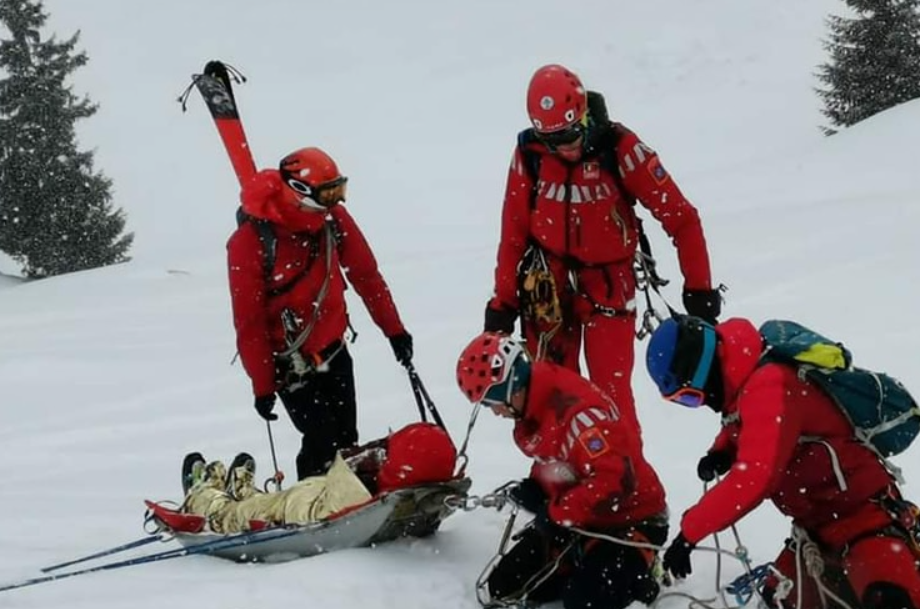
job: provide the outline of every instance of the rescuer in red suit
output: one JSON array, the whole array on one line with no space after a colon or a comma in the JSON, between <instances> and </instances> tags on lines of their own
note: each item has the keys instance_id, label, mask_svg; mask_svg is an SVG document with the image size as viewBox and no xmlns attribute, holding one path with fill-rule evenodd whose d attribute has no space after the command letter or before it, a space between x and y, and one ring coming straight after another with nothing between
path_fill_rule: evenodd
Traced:
<instances>
[{"instance_id":1,"label":"rescuer in red suit","mask_svg":"<svg viewBox=\"0 0 920 609\"><path fill-rule=\"evenodd\" d=\"M353 361L344 340L348 322L345 296L346 278L362 299L371 316L389 340L399 363L409 367L413 355L412 338L401 322L391 294L366 239L344 205L347 178L341 174L334 160L319 148L303 148L284 157L278 169L260 170L243 188L240 224L227 243L230 290L239 354L253 387L255 409L265 420L273 420L276 396L280 397L295 427L304 435L296 463L298 479L325 473L337 450L358 443Z\"/></svg>"},{"instance_id":2,"label":"rescuer in red suit","mask_svg":"<svg viewBox=\"0 0 920 609\"><path fill-rule=\"evenodd\" d=\"M608 608L621 609L636 600L650 604L660 591L652 570L656 556L653 550L622 544L572 531L569 526L634 543L661 545L667 540L667 513L664 490L653 467L643 457L641 442L632 428L621 419L616 403L595 385L569 369L544 361L533 361L521 342L499 333L484 333L472 341L460 356L457 367L458 386L470 402L490 408L497 415L514 420L513 439L521 451L533 460L530 475L510 492L513 500L535 515L532 527L527 529L489 575L488 586L493 600L547 602L561 598L566 609ZM557 568L542 584L528 591L526 600L519 596L534 574L550 566L561 555Z\"/></svg>"},{"instance_id":3,"label":"rescuer in red suit","mask_svg":"<svg viewBox=\"0 0 920 609\"><path fill-rule=\"evenodd\" d=\"M853 426L828 395L798 376L796 366L780 363L760 363L764 343L756 327L746 319L735 318L714 326L699 318L684 316L665 320L653 334L647 350L648 371L665 398L694 408L704 404L722 415L722 428L711 448L698 464L698 476L708 482L720 474L726 475L694 505L683 513L679 534L664 554L664 566L676 576L685 577L692 571L690 553L705 537L731 526L767 499L793 520L793 533L775 564L795 585L782 606L795 607L800 588L804 599L797 609L816 609L821 606L817 592L819 584L845 600L855 596L863 609L917 609L920 605L920 587L917 506L903 499L895 481L875 453L855 439ZM820 581L796 572L796 558L813 557L806 548L818 548L825 575ZM777 594L775 577L764 592L769 601Z\"/></svg>"},{"instance_id":4,"label":"rescuer in red suit","mask_svg":"<svg viewBox=\"0 0 920 609\"><path fill-rule=\"evenodd\" d=\"M636 281L633 266L640 238L636 204L643 206L659 222L674 244L684 280L683 301L687 312L715 321L721 311L721 295L712 285L708 251L698 212L683 194L654 151L623 125L609 121L600 94L587 91L574 73L559 65L547 65L534 72L527 93L527 110L533 127L520 133L507 178L492 297L486 308L484 330L511 334L519 316L530 353L577 371L583 343L588 376L617 403L623 421L640 431L631 387L636 323Z\"/></svg>"}]
</instances>

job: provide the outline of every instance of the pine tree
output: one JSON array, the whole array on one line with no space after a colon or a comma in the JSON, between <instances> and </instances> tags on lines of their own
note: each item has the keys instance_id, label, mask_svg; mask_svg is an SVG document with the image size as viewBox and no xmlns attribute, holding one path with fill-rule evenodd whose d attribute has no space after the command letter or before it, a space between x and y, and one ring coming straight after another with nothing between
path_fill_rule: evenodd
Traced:
<instances>
[{"instance_id":1,"label":"pine tree","mask_svg":"<svg viewBox=\"0 0 920 609\"><path fill-rule=\"evenodd\" d=\"M833 15L826 20L831 33L824 46L830 54L830 61L819 67L818 79L827 87L817 90L824 103L823 113L834 127L850 126L877 113L909 100L920 97L920 0L843 0L855 15L850 18ZM832 128L824 128L829 135L836 131Z\"/></svg>"},{"instance_id":2,"label":"pine tree","mask_svg":"<svg viewBox=\"0 0 920 609\"><path fill-rule=\"evenodd\" d=\"M61 43L54 36L43 41L40 32L47 18L40 0L0 0L0 29L0 249L22 265L25 276L39 278L126 261L133 234L124 232L125 218L123 211L112 207L111 181L93 168L93 152L79 151L76 141L75 122L95 114L98 107L85 97L79 98L65 81L73 72L88 63L86 52L76 50L79 32Z\"/></svg>"}]
</instances>

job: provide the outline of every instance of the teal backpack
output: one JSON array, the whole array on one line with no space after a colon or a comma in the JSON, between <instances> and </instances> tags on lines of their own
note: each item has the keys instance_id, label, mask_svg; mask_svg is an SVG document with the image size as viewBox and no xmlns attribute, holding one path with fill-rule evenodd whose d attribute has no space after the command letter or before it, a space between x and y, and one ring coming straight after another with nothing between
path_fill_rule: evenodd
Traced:
<instances>
[{"instance_id":1,"label":"teal backpack","mask_svg":"<svg viewBox=\"0 0 920 609\"><path fill-rule=\"evenodd\" d=\"M770 319L759 328L764 341L764 352L761 357L761 363L778 362L797 366L800 377L812 382L827 394L844 413L853 425L855 436L883 459L903 452L914 440L920 431L920 410L916 401L899 381L886 374L852 366L852 354L840 343L829 339L795 322ZM898 468L891 468L894 474Z\"/></svg>"}]
</instances>

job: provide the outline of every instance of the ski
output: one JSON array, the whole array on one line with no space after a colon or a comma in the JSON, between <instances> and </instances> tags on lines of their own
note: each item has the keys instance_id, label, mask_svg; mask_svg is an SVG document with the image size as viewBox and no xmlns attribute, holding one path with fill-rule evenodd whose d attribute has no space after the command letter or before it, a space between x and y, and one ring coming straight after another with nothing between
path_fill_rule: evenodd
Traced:
<instances>
[{"instance_id":1,"label":"ski","mask_svg":"<svg viewBox=\"0 0 920 609\"><path fill-rule=\"evenodd\" d=\"M119 545L109 549L100 551L78 558L64 562L58 563L41 569L42 573L47 573L67 567L112 555L118 553L146 545L158 541L165 541L165 537L160 535L148 535L144 537L134 541Z\"/></svg>"},{"instance_id":2,"label":"ski","mask_svg":"<svg viewBox=\"0 0 920 609\"><path fill-rule=\"evenodd\" d=\"M233 548L273 541L299 534L300 530L296 528L292 529L284 529L267 531L249 532L220 538L189 546L167 550L153 554L118 561L78 570L31 578L0 586L0 592L8 591L92 573L111 570L199 554L212 555Z\"/></svg>"},{"instance_id":3,"label":"ski","mask_svg":"<svg viewBox=\"0 0 920 609\"><path fill-rule=\"evenodd\" d=\"M217 60L206 63L203 73L192 75L192 83L179 99L184 111L188 97L193 87L198 89L214 121L239 183L242 185L257 172L256 167L240 117L232 86L233 81L244 82L245 78L235 69Z\"/></svg>"}]
</instances>

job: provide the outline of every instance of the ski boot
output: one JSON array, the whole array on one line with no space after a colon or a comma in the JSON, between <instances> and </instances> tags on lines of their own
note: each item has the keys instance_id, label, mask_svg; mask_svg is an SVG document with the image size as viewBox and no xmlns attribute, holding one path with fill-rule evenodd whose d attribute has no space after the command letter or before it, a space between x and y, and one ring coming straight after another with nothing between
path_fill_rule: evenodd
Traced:
<instances>
[{"instance_id":1,"label":"ski boot","mask_svg":"<svg viewBox=\"0 0 920 609\"><path fill-rule=\"evenodd\" d=\"M241 500L249 497L256 493L253 481L255 476L256 466L254 458L249 454L244 451L236 455L227 471L225 482L225 492L233 498L237 500Z\"/></svg>"},{"instance_id":2,"label":"ski boot","mask_svg":"<svg viewBox=\"0 0 920 609\"><path fill-rule=\"evenodd\" d=\"M182 484L183 494L187 495L190 489L199 483L205 478L206 472L206 461L200 452L193 452L186 455L183 461L182 468Z\"/></svg>"}]
</instances>

